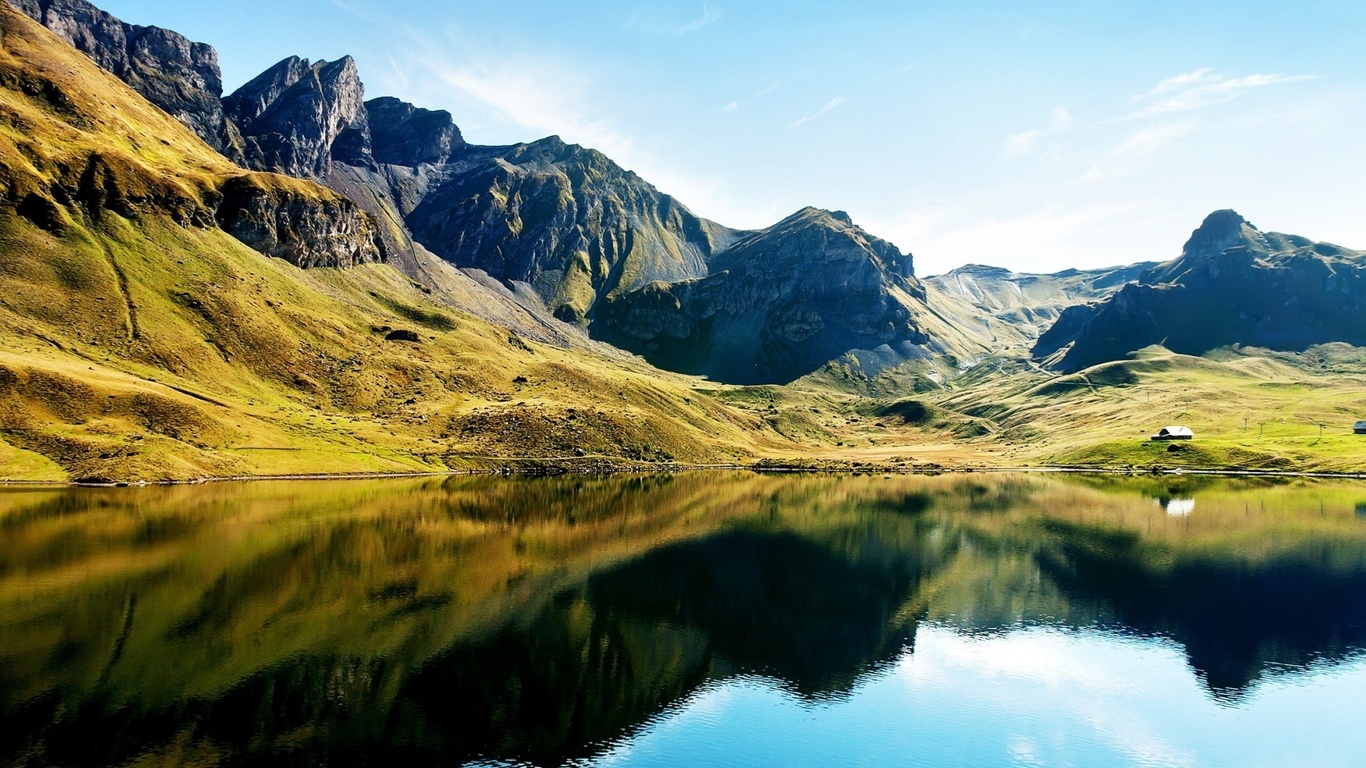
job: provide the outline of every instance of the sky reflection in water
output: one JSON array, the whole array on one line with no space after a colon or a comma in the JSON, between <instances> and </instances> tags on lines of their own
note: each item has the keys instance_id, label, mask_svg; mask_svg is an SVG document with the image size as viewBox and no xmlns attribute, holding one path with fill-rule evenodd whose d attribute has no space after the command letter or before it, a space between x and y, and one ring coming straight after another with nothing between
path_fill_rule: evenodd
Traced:
<instances>
[{"instance_id":1,"label":"sky reflection in water","mask_svg":"<svg viewBox=\"0 0 1366 768\"><path fill-rule=\"evenodd\" d=\"M250 484L126 491L0 489L0 765L356 763L603 765L1363 765L1366 747L1355 726L1366 716L1366 521L1360 516L1366 485L1172 478L758 476L740 473L637 478Z\"/></svg>"},{"instance_id":2,"label":"sky reflection in water","mask_svg":"<svg viewBox=\"0 0 1366 768\"><path fill-rule=\"evenodd\" d=\"M802 701L765 678L737 679L709 686L602 756L579 765L699 765L784 766L895 765L920 766L1358 766L1366 763L1366 740L1358 735L1366 677L1366 662L1360 661L1265 682L1236 704L1218 700L1202 687L1178 646L1169 641L1128 637L1104 631L1028 628L977 638L943 626L921 626L914 653L907 652L892 669L873 675L849 695L829 701Z\"/></svg>"}]
</instances>

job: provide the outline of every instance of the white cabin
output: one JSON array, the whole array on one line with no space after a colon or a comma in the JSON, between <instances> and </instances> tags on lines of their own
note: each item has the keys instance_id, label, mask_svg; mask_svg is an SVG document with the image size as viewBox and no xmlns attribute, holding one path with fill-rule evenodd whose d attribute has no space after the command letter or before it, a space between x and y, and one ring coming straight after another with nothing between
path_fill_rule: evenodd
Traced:
<instances>
[{"instance_id":1,"label":"white cabin","mask_svg":"<svg viewBox=\"0 0 1366 768\"><path fill-rule=\"evenodd\" d=\"M1193 440L1195 436L1193 430L1184 426L1169 426L1163 428L1160 432L1152 436L1151 440L1158 441L1187 440Z\"/></svg>"}]
</instances>

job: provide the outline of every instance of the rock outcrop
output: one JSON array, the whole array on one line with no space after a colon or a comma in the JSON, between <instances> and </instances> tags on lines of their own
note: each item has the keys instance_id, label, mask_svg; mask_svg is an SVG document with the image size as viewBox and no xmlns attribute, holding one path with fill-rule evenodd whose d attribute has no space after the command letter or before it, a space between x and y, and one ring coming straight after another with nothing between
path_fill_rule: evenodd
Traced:
<instances>
[{"instance_id":1,"label":"rock outcrop","mask_svg":"<svg viewBox=\"0 0 1366 768\"><path fill-rule=\"evenodd\" d=\"M609 300L600 308L594 334L645 357L661 367L738 383L789 383L852 350L916 347L930 341L916 315L924 307L925 289L914 276L912 257L854 225L846 214L808 208L765 230L746 235L712 261L710 277L674 283L657 282Z\"/></svg>"},{"instance_id":2,"label":"rock outcrop","mask_svg":"<svg viewBox=\"0 0 1366 768\"><path fill-rule=\"evenodd\" d=\"M10 0L11 4L86 54L103 68L123 80L151 102L187 125L213 147L234 160L241 160L241 139L231 121L227 119L221 100L223 88L217 54L214 48L206 44L193 42L182 35L166 29L127 24L83 0Z\"/></svg>"},{"instance_id":3,"label":"rock outcrop","mask_svg":"<svg viewBox=\"0 0 1366 768\"><path fill-rule=\"evenodd\" d=\"M466 143L450 112L426 110L392 97L382 97L366 102L365 107L372 138L374 161L383 164L413 167L429 164L442 164L466 147Z\"/></svg>"},{"instance_id":4,"label":"rock outcrop","mask_svg":"<svg viewBox=\"0 0 1366 768\"><path fill-rule=\"evenodd\" d=\"M1213 213L1192 236L1178 259L1151 269L1137 283L1126 286L1107 301L1075 307L1064 312L1055 326L1042 336L1034 350L1036 357L1050 360L1059 370L1073 371L1122 357L1156 343L1183 354L1199 354L1234 344L1300 352L1312 345L1333 342L1366 345L1366 253L1290 235L1261 232L1232 210Z\"/></svg>"},{"instance_id":5,"label":"rock outcrop","mask_svg":"<svg viewBox=\"0 0 1366 768\"><path fill-rule=\"evenodd\" d=\"M293 57L277 64L224 100L227 112L243 135L247 163L253 168L304 178L322 178L328 174L334 159L353 165L368 166L373 164L368 123L364 103L364 89L354 60L348 56L333 62L311 62Z\"/></svg>"},{"instance_id":6,"label":"rock outcrop","mask_svg":"<svg viewBox=\"0 0 1366 768\"><path fill-rule=\"evenodd\" d=\"M284 259L302 268L330 267L345 268L384 261L384 250L371 219L347 199L323 189L264 174L249 174L229 180L221 189L223 199L217 213L218 224L227 232L245 244L266 255Z\"/></svg>"}]
</instances>

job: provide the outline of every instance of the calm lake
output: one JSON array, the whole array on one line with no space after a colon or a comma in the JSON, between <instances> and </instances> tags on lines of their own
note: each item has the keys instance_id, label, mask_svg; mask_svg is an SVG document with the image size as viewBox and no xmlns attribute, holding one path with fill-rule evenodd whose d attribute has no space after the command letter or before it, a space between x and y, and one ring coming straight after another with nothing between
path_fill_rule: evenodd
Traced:
<instances>
[{"instance_id":1,"label":"calm lake","mask_svg":"<svg viewBox=\"0 0 1366 768\"><path fill-rule=\"evenodd\" d=\"M465 765L1366 766L1366 484L1271 480L963 475L935 477L805 476L706 473L637 478L459 479L231 484L141 489L0 488L0 765Z\"/></svg>"}]
</instances>

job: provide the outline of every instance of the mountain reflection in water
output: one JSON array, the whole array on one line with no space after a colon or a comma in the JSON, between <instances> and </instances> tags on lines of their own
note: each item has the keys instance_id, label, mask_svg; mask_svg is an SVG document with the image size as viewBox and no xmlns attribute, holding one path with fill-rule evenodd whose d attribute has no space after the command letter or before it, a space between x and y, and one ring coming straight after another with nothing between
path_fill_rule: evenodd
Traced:
<instances>
[{"instance_id":1,"label":"mountain reflection in water","mask_svg":"<svg viewBox=\"0 0 1366 768\"><path fill-rule=\"evenodd\" d=\"M617 479L469 479L252 484L140 489L4 489L0 499L0 765L110 765L130 762L288 764L390 762L449 765L489 759L556 765L597 756L711 685L759 677L810 703L840 701L899 660L914 656L918 629L1003 639L1044 628L1164 638L1182 651L1210 697L1234 708L1263 681L1351 660L1366 647L1366 522L1359 517L1364 486L1257 480L1060 478L1037 476L855 477L710 474ZM1197 499L1199 509L1168 515L1177 499Z\"/></svg>"}]
</instances>

